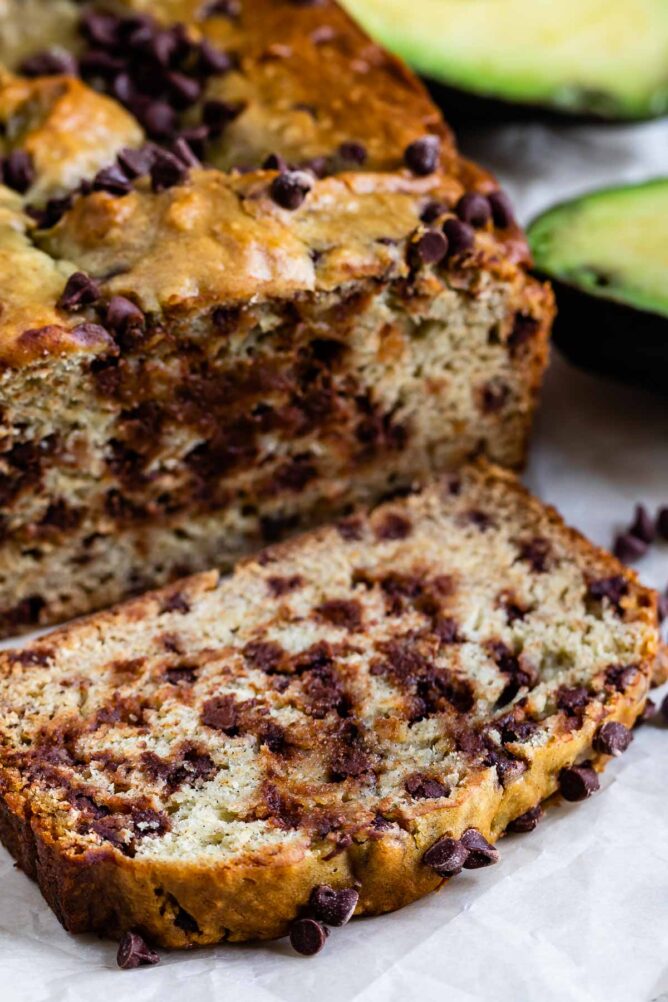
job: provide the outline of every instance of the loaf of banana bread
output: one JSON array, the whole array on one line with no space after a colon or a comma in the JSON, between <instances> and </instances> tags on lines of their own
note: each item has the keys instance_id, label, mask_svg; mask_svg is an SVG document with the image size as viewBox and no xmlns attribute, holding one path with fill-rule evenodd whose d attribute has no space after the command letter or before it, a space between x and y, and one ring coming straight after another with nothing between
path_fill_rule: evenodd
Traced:
<instances>
[{"instance_id":1,"label":"loaf of banana bread","mask_svg":"<svg viewBox=\"0 0 668 1002\"><path fill-rule=\"evenodd\" d=\"M658 640L655 595L638 585L635 574L564 526L558 516L525 493L512 475L478 463L415 494L263 551L242 563L230 578L207 572L57 631L25 648L0 654L0 836L68 929L116 935L138 930L155 943L173 947L283 935L297 919L296 946L305 948L303 925L315 898L346 889L345 906L361 914L390 911L432 890L463 867L478 868L497 860L492 843L508 829L528 832L540 818L540 802L559 788L566 800L583 800L598 787L597 770L631 742L630 728L643 708ZM310 917L305 930L325 938Z\"/></svg>"},{"instance_id":2,"label":"loaf of banana bread","mask_svg":"<svg viewBox=\"0 0 668 1002\"><path fill-rule=\"evenodd\" d=\"M242 553L364 502L370 502L482 452L508 467L521 464L546 355L552 293L527 274L528 252L507 200L491 178L459 157L451 135L420 84L400 63L371 42L334 3L291 0L155 0L83 4L68 0L3 0L0 24L0 470L0 632L8 633L99 608L134 592L209 566L227 567Z\"/></svg>"}]
</instances>

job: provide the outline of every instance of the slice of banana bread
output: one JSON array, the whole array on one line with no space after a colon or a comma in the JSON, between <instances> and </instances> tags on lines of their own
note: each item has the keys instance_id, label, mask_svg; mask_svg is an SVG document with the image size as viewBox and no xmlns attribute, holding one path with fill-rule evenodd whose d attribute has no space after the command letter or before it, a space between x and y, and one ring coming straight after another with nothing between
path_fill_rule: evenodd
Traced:
<instances>
[{"instance_id":1,"label":"slice of banana bread","mask_svg":"<svg viewBox=\"0 0 668 1002\"><path fill-rule=\"evenodd\" d=\"M0 402L0 633L71 617L192 571L231 564L239 555L420 478L482 452L509 467L521 464L546 354L553 305L550 291L527 275L527 246L495 181L460 158L449 132L419 82L398 62L371 42L332 1L256 0L227 4L173 0L82 4L69 0L3 0L0 27Z\"/></svg>"},{"instance_id":2,"label":"slice of banana bread","mask_svg":"<svg viewBox=\"0 0 668 1002\"><path fill-rule=\"evenodd\" d=\"M582 799L597 787L596 770L630 742L630 728L643 708L657 645L656 596L638 585L635 574L564 526L556 513L529 496L511 474L478 464L412 495L271 548L241 563L231 578L204 573L63 629L0 658L0 836L68 929L116 934L136 929L156 943L173 947L283 935L320 885L358 889L357 914L388 912L426 893L462 866L477 867L495 860L492 842L508 828L527 831L537 822L537 805L559 786L567 799Z\"/></svg>"}]
</instances>

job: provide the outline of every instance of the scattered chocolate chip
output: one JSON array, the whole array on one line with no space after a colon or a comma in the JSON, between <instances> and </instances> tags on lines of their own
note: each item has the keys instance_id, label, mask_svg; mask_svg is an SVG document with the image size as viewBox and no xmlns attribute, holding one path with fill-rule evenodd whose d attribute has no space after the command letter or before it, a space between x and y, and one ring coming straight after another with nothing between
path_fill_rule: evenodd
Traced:
<instances>
[{"instance_id":1,"label":"scattered chocolate chip","mask_svg":"<svg viewBox=\"0 0 668 1002\"><path fill-rule=\"evenodd\" d=\"M490 414L497 413L503 409L509 399L511 391L507 383L501 379L495 378L485 383L481 389L481 403L482 409L485 414Z\"/></svg>"},{"instance_id":2,"label":"scattered chocolate chip","mask_svg":"<svg viewBox=\"0 0 668 1002\"><path fill-rule=\"evenodd\" d=\"M540 804L539 804L519 816L509 823L507 827L507 831L513 833L527 833L534 830L543 818L544 812Z\"/></svg>"},{"instance_id":3,"label":"scattered chocolate chip","mask_svg":"<svg viewBox=\"0 0 668 1002\"><path fill-rule=\"evenodd\" d=\"M200 17L205 19L215 16L223 16L236 21L241 15L241 0L206 0L202 8L200 8Z\"/></svg>"},{"instance_id":4,"label":"scattered chocolate chip","mask_svg":"<svg viewBox=\"0 0 668 1002\"><path fill-rule=\"evenodd\" d=\"M654 718L657 709L656 704L651 698L647 698L641 714L637 721L638 725ZM667 722L668 720L668 706L665 707L665 713L664 710L664 704L667 702L665 698L661 705L660 710Z\"/></svg>"},{"instance_id":5,"label":"scattered chocolate chip","mask_svg":"<svg viewBox=\"0 0 668 1002\"><path fill-rule=\"evenodd\" d=\"M375 534L378 540L398 540L407 538L411 531L412 527L410 521L399 514L390 512L382 520L375 528Z\"/></svg>"},{"instance_id":6,"label":"scattered chocolate chip","mask_svg":"<svg viewBox=\"0 0 668 1002\"><path fill-rule=\"evenodd\" d=\"M474 247L475 241L475 233L472 227L468 224L458 219L452 217L447 219L443 225L443 231L448 241L448 256L453 257L461 255L469 251Z\"/></svg>"},{"instance_id":7,"label":"scattered chocolate chip","mask_svg":"<svg viewBox=\"0 0 668 1002\"><path fill-rule=\"evenodd\" d=\"M656 527L654 521L645 506L641 504L637 504L635 508L634 519L628 530L631 535L643 541L648 544L654 542L656 535Z\"/></svg>"},{"instance_id":8,"label":"scattered chocolate chip","mask_svg":"<svg viewBox=\"0 0 668 1002\"><path fill-rule=\"evenodd\" d=\"M76 76L78 68L76 60L73 55L63 50L46 50L28 57L20 64L19 73L29 77L37 77L62 74Z\"/></svg>"},{"instance_id":9,"label":"scattered chocolate chip","mask_svg":"<svg viewBox=\"0 0 668 1002\"><path fill-rule=\"evenodd\" d=\"M659 711L663 718L666 723L668 723L668 694L663 699L660 705ZM647 703L651 704L650 711L652 712L649 714L653 716L656 710L656 706L651 699L647 699ZM643 719L645 715L643 712Z\"/></svg>"},{"instance_id":10,"label":"scattered chocolate chip","mask_svg":"<svg viewBox=\"0 0 668 1002\"><path fill-rule=\"evenodd\" d=\"M432 868L442 877L450 877L460 873L466 862L469 853L467 848L458 840L445 836L434 843L424 854L422 858L424 863Z\"/></svg>"},{"instance_id":11,"label":"scattered chocolate chip","mask_svg":"<svg viewBox=\"0 0 668 1002\"><path fill-rule=\"evenodd\" d=\"M353 141L342 142L338 149L338 155L344 161L362 165L366 162L368 154L366 148L362 143Z\"/></svg>"},{"instance_id":12,"label":"scattered chocolate chip","mask_svg":"<svg viewBox=\"0 0 668 1002\"><path fill-rule=\"evenodd\" d=\"M188 167L174 154L162 149L156 149L153 163L150 169L152 188L153 192L160 192L181 184L186 180L188 173Z\"/></svg>"},{"instance_id":13,"label":"scattered chocolate chip","mask_svg":"<svg viewBox=\"0 0 668 1002\"><path fill-rule=\"evenodd\" d=\"M158 964L160 959L158 954L150 948L139 934L134 932L127 932L120 941L117 954L117 964L120 969L133 969L141 966Z\"/></svg>"},{"instance_id":14,"label":"scattered chocolate chip","mask_svg":"<svg viewBox=\"0 0 668 1002\"><path fill-rule=\"evenodd\" d=\"M435 264L443 260L448 251L448 241L444 234L435 230L429 230L418 237L409 247L409 261L412 267L417 268L426 264Z\"/></svg>"},{"instance_id":15,"label":"scattered chocolate chip","mask_svg":"<svg viewBox=\"0 0 668 1002\"><path fill-rule=\"evenodd\" d=\"M664 506L659 509L656 521L656 532L664 541L668 541L668 506Z\"/></svg>"},{"instance_id":16,"label":"scattered chocolate chip","mask_svg":"<svg viewBox=\"0 0 668 1002\"><path fill-rule=\"evenodd\" d=\"M289 935L290 943L296 952L305 956L312 956L318 953L324 946L328 933L328 929L314 918L299 918L291 924Z\"/></svg>"},{"instance_id":17,"label":"scattered chocolate chip","mask_svg":"<svg viewBox=\"0 0 668 1002\"><path fill-rule=\"evenodd\" d=\"M48 229L56 225L73 204L73 195L67 195L60 198L49 199L43 207L26 206L26 211L37 223L39 228L44 229Z\"/></svg>"},{"instance_id":18,"label":"scattered chocolate chip","mask_svg":"<svg viewBox=\"0 0 668 1002\"><path fill-rule=\"evenodd\" d=\"M404 154L404 162L411 172L419 176L425 176L434 172L438 166L440 154L440 139L434 135L427 135L416 140L407 147Z\"/></svg>"},{"instance_id":19,"label":"scattered chocolate chip","mask_svg":"<svg viewBox=\"0 0 668 1002\"><path fill-rule=\"evenodd\" d=\"M82 15L80 21L80 30L83 35L91 44L105 48L114 48L120 41L120 18L110 13L101 11L87 10Z\"/></svg>"},{"instance_id":20,"label":"scattered chocolate chip","mask_svg":"<svg viewBox=\"0 0 668 1002\"><path fill-rule=\"evenodd\" d=\"M585 800L593 793L598 790L600 785L598 775L588 762L581 765L575 765L561 770L558 778L559 788L564 799L570 802L577 802Z\"/></svg>"},{"instance_id":21,"label":"scattered chocolate chip","mask_svg":"<svg viewBox=\"0 0 668 1002\"><path fill-rule=\"evenodd\" d=\"M463 195L456 204L455 211L460 220L476 228L484 227L490 220L492 214L490 204L485 196L474 193L469 193Z\"/></svg>"},{"instance_id":22,"label":"scattered chocolate chip","mask_svg":"<svg viewBox=\"0 0 668 1002\"><path fill-rule=\"evenodd\" d=\"M668 617L668 590L659 595L657 609L659 623L663 623Z\"/></svg>"},{"instance_id":23,"label":"scattered chocolate chip","mask_svg":"<svg viewBox=\"0 0 668 1002\"><path fill-rule=\"evenodd\" d=\"M173 136L177 127L177 118L175 109L168 103L162 100L139 102L134 109L136 116L151 138L163 141Z\"/></svg>"},{"instance_id":24,"label":"scattered chocolate chip","mask_svg":"<svg viewBox=\"0 0 668 1002\"><path fill-rule=\"evenodd\" d=\"M436 799L450 796L450 789L446 786L433 778L416 773L407 778L404 785L407 793L414 799Z\"/></svg>"},{"instance_id":25,"label":"scattered chocolate chip","mask_svg":"<svg viewBox=\"0 0 668 1002\"><path fill-rule=\"evenodd\" d=\"M537 333L539 326L539 321L529 315L518 312L515 316L513 326L507 340L507 344L511 354L513 354L526 343Z\"/></svg>"},{"instance_id":26,"label":"scattered chocolate chip","mask_svg":"<svg viewBox=\"0 0 668 1002\"><path fill-rule=\"evenodd\" d=\"M620 533L616 538L614 546L614 554L618 559L627 564L632 563L642 558L647 552L648 548L648 544L644 541L628 532L624 533Z\"/></svg>"},{"instance_id":27,"label":"scattered chocolate chip","mask_svg":"<svg viewBox=\"0 0 668 1002\"><path fill-rule=\"evenodd\" d=\"M634 681L638 674L638 668L634 665L610 665L605 672L605 678L606 684L614 686L617 691L624 692L629 685Z\"/></svg>"},{"instance_id":28,"label":"scattered chocolate chip","mask_svg":"<svg viewBox=\"0 0 668 1002\"><path fill-rule=\"evenodd\" d=\"M214 47L209 41L205 39L200 44L199 51L198 70L203 76L220 75L227 73L235 66L235 59L228 53Z\"/></svg>"},{"instance_id":29,"label":"scattered chocolate chip","mask_svg":"<svg viewBox=\"0 0 668 1002\"><path fill-rule=\"evenodd\" d=\"M265 159L262 164L262 168L266 170L275 170L282 173L288 171L288 163L281 154L271 153Z\"/></svg>"},{"instance_id":30,"label":"scattered chocolate chip","mask_svg":"<svg viewBox=\"0 0 668 1002\"><path fill-rule=\"evenodd\" d=\"M216 99L205 100L202 110L202 117L203 121L209 128L212 136L216 136L220 135L226 126L237 118L244 109L245 105L239 102L235 103L228 102Z\"/></svg>"},{"instance_id":31,"label":"scattered chocolate chip","mask_svg":"<svg viewBox=\"0 0 668 1002\"><path fill-rule=\"evenodd\" d=\"M2 162L2 177L6 186L22 194L26 192L35 180L36 174L31 155L23 150L13 150Z\"/></svg>"},{"instance_id":32,"label":"scattered chocolate chip","mask_svg":"<svg viewBox=\"0 0 668 1002\"><path fill-rule=\"evenodd\" d=\"M629 588L627 580L621 575L616 575L609 577L600 579L590 580L587 585L587 594L591 599L601 601L605 598L613 605L620 609L621 599L627 595Z\"/></svg>"},{"instance_id":33,"label":"scattered chocolate chip","mask_svg":"<svg viewBox=\"0 0 668 1002\"><path fill-rule=\"evenodd\" d=\"M312 890L309 901L309 908L312 912L314 917L321 922L333 927L341 927L349 921L353 914L359 898L359 892L353 888L344 888L338 891L327 885L318 885Z\"/></svg>"},{"instance_id":34,"label":"scattered chocolate chip","mask_svg":"<svg viewBox=\"0 0 668 1002\"><path fill-rule=\"evenodd\" d=\"M547 571L549 558L551 549L549 541L541 537L537 537L522 543L519 548L519 559L528 563L535 573L543 573Z\"/></svg>"},{"instance_id":35,"label":"scattered chocolate chip","mask_svg":"<svg viewBox=\"0 0 668 1002\"><path fill-rule=\"evenodd\" d=\"M312 186L312 182L308 175L301 171L286 171L274 178L270 186L270 195L273 201L282 208L293 211L300 207Z\"/></svg>"},{"instance_id":36,"label":"scattered chocolate chip","mask_svg":"<svg viewBox=\"0 0 668 1002\"><path fill-rule=\"evenodd\" d=\"M463 833L461 837L461 842L468 852L467 856L463 864L465 869L476 869L488 866L497 862L499 858L498 850L484 838L480 832L474 828L470 828Z\"/></svg>"},{"instance_id":37,"label":"scattered chocolate chip","mask_svg":"<svg viewBox=\"0 0 668 1002\"><path fill-rule=\"evenodd\" d=\"M178 71L171 71L165 75L165 82L168 88L172 105L179 110L184 110L196 103L202 95L202 86L198 81Z\"/></svg>"},{"instance_id":38,"label":"scattered chocolate chip","mask_svg":"<svg viewBox=\"0 0 668 1002\"><path fill-rule=\"evenodd\" d=\"M595 737L593 744L594 750L600 753L617 757L626 751L633 739L633 735L630 729L624 725L618 722L611 721L604 724L599 730Z\"/></svg>"},{"instance_id":39,"label":"scattered chocolate chip","mask_svg":"<svg viewBox=\"0 0 668 1002\"><path fill-rule=\"evenodd\" d=\"M362 617L360 604L355 600L333 599L325 602L318 606L316 611L321 618L334 626L356 632L362 628Z\"/></svg>"},{"instance_id":40,"label":"scattered chocolate chip","mask_svg":"<svg viewBox=\"0 0 668 1002\"><path fill-rule=\"evenodd\" d=\"M510 200L505 192L500 190L491 193L487 197L491 211L493 220L495 226L501 229L507 229L514 224L514 211Z\"/></svg>"},{"instance_id":41,"label":"scattered chocolate chip","mask_svg":"<svg viewBox=\"0 0 668 1002\"><path fill-rule=\"evenodd\" d=\"M88 305L91 305L99 300L101 293L98 283L83 272L74 272L68 279L64 289L57 303L58 308L64 310L76 310Z\"/></svg>"},{"instance_id":42,"label":"scattered chocolate chip","mask_svg":"<svg viewBox=\"0 0 668 1002\"><path fill-rule=\"evenodd\" d=\"M183 137L179 137L173 141L170 147L170 152L183 164L188 168L201 166L201 162L195 154L187 141Z\"/></svg>"},{"instance_id":43,"label":"scattered chocolate chip","mask_svg":"<svg viewBox=\"0 0 668 1002\"><path fill-rule=\"evenodd\" d=\"M424 207L420 215L420 220L424 223L428 225L436 221L441 216L448 212L449 208L445 203L435 200L430 200Z\"/></svg>"}]
</instances>

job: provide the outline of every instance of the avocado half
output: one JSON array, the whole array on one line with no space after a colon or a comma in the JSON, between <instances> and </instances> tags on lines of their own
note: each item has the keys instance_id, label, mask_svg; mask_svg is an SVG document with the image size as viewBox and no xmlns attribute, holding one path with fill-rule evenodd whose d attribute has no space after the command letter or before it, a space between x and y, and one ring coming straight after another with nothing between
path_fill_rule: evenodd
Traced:
<instances>
[{"instance_id":1,"label":"avocado half","mask_svg":"<svg viewBox=\"0 0 668 1002\"><path fill-rule=\"evenodd\" d=\"M668 395L668 177L643 183L601 190L556 206L541 215L529 225L528 236L538 272L552 281L557 297L558 313L553 335L555 343L573 363L588 369L651 388Z\"/></svg>"},{"instance_id":2,"label":"avocado half","mask_svg":"<svg viewBox=\"0 0 668 1002\"><path fill-rule=\"evenodd\" d=\"M510 108L542 108L566 115L608 120L630 120L657 117L668 113L668 0L410 0L342 0L344 6L374 37L401 56L421 74L440 85L434 92L449 114L466 113L475 117L513 117Z\"/></svg>"}]
</instances>

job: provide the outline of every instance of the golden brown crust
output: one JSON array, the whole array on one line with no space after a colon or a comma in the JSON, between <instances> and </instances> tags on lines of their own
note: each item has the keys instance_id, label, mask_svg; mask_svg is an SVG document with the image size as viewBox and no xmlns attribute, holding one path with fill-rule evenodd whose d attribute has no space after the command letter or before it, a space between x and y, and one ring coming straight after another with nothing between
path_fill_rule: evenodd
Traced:
<instances>
[{"instance_id":1,"label":"golden brown crust","mask_svg":"<svg viewBox=\"0 0 668 1002\"><path fill-rule=\"evenodd\" d=\"M500 783L493 768L473 769L444 803L425 800L390 811L391 824L376 830L359 828L333 853L331 840L309 841L300 833L250 854L242 852L230 858L146 855L130 858L108 842L96 845L74 839L62 809L54 814L39 789L24 786L4 746L2 768L2 812L0 837L27 873L37 879L48 902L69 931L96 930L112 936L136 927L157 944L173 947L283 935L318 883L360 888L357 914L378 914L403 906L443 883L421 860L426 849L443 834L456 837L472 826L493 842L502 835L511 821L556 791L560 768L586 759L602 770L608 759L592 750L593 739L604 722L615 720L631 727L643 709L657 648L656 595L638 585L634 574L564 525L556 512L530 497L511 475L484 465L463 473L463 495L451 495L451 479L438 487L458 526L467 504L498 505L497 511L521 513L521 524L530 535L540 529L551 540L558 566L566 573L565 556L586 578L625 582L617 617L607 621L635 666L623 683L608 684L610 652L600 654L585 679L601 697L589 700L576 721L564 714L551 718L549 741L520 747L526 770L513 782ZM311 562L326 548L337 565L334 531L324 528L303 539L281 544L240 566L231 589L212 571L60 630L34 643L19 663L17 651L3 656L2 674L19 682L26 671L41 672L40 664L66 664L69 656L91 658L91 681L104 664L104 644L126 636L125 656L141 658L152 650L153 625L163 609L174 606L214 609L219 595L240 594L299 566L312 573ZM379 507L356 531L380 533L390 517L413 519L416 531L421 519L434 517L435 492ZM396 543L389 568L402 567L403 543ZM178 616L185 639L190 618ZM454 571L445 557L442 571ZM547 580L536 571L541 589Z\"/></svg>"}]
</instances>

